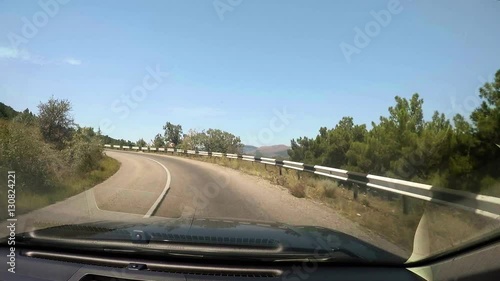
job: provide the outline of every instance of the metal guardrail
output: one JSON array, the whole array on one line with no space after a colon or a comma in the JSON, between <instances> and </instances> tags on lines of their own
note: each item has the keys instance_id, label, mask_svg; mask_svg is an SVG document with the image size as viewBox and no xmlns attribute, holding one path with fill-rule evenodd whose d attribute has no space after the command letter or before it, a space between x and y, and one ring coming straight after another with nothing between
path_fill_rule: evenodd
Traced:
<instances>
[{"instance_id":1,"label":"metal guardrail","mask_svg":"<svg viewBox=\"0 0 500 281\"><path fill-rule=\"evenodd\" d=\"M500 198L496 197L481 195L468 192L437 187L429 185L391 178L355 172L350 172L346 170L316 165L309 165L302 163L248 155L201 151L166 148L167 152L182 154L203 156L222 157L260 163L279 167L279 174L282 168L311 173L322 176L328 177L339 181L348 182L410 197L418 199L442 204L462 209L495 219L500 219ZM133 150L152 151L156 151L156 147L132 147ZM120 148L120 146L116 145L105 144L104 148ZM120 149L129 149L129 147L124 147ZM157 149L162 152L166 149Z\"/></svg>"}]
</instances>

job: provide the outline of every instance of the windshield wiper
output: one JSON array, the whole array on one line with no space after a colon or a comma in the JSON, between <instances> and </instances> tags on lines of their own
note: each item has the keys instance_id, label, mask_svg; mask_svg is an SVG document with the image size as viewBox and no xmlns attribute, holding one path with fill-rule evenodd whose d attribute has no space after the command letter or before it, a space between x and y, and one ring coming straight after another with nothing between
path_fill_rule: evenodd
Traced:
<instances>
[{"instance_id":1,"label":"windshield wiper","mask_svg":"<svg viewBox=\"0 0 500 281\"><path fill-rule=\"evenodd\" d=\"M316 254L312 256L306 257L293 257L285 259L277 259L273 262L336 262L340 260L350 260L348 261L357 260L361 262L362 258L350 251L345 249L335 248L337 249L332 249L330 253L320 255Z\"/></svg>"},{"instance_id":2,"label":"windshield wiper","mask_svg":"<svg viewBox=\"0 0 500 281\"><path fill-rule=\"evenodd\" d=\"M20 246L24 246L28 248L47 248L66 251L71 250L94 252L99 252L107 254L112 254L116 253L125 254L131 254L145 256L167 256L188 258L250 260L266 262L307 262L311 261L320 262L325 262L350 259L356 259L361 260L356 254L344 249L319 250L307 249L287 250L282 245L278 244L272 247L258 247L246 245L221 245L190 243L183 243L163 241L151 241L140 243L129 240L76 239L72 238L50 237L45 236L40 237L29 235L21 235L17 241Z\"/></svg>"}]
</instances>

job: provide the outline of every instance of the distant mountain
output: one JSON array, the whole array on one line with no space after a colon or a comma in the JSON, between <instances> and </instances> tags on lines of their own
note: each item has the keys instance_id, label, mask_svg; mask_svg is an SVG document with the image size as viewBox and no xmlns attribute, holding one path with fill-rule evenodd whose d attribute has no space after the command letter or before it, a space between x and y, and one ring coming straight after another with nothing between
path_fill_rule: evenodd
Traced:
<instances>
[{"instance_id":1,"label":"distant mountain","mask_svg":"<svg viewBox=\"0 0 500 281\"><path fill-rule=\"evenodd\" d=\"M254 155L256 151L258 148L259 147L248 145L244 145L242 149L242 153L245 154L250 155Z\"/></svg>"},{"instance_id":2,"label":"distant mountain","mask_svg":"<svg viewBox=\"0 0 500 281\"><path fill-rule=\"evenodd\" d=\"M265 157L283 159L288 159L288 155L287 150L291 147L284 145L280 144L282 145L263 146L259 147L249 145L245 145L243 148L243 154L261 156L261 157Z\"/></svg>"},{"instance_id":3,"label":"distant mountain","mask_svg":"<svg viewBox=\"0 0 500 281\"><path fill-rule=\"evenodd\" d=\"M263 156L267 157L278 158L286 159L289 157L287 152L290 147L282 144L279 145L265 146L258 147L256 154L260 154L259 153Z\"/></svg>"}]
</instances>

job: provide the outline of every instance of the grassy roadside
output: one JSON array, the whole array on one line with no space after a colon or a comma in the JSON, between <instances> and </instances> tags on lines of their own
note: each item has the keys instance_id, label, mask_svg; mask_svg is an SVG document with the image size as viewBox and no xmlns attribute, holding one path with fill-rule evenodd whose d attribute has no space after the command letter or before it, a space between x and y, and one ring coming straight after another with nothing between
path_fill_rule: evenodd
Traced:
<instances>
[{"instance_id":1,"label":"grassy roadside","mask_svg":"<svg viewBox=\"0 0 500 281\"><path fill-rule=\"evenodd\" d=\"M233 159L212 157L184 156L188 158L211 163L238 170L267 180L271 183L288 188L292 195L299 198L305 198L319 202L329 207L336 212L408 251L412 251L415 231L425 210L429 222L428 226L431 250L436 253L450 248L470 239L484 234L499 226L497 222L469 212L436 204L429 204L423 201L411 199L411 210L410 214L404 214L401 196L387 194L371 190L360 191L357 199L353 199L353 192L350 188L339 185L336 181L306 173L298 173L292 170L282 169L282 175L279 174L278 167Z\"/></svg>"},{"instance_id":2,"label":"grassy roadside","mask_svg":"<svg viewBox=\"0 0 500 281\"><path fill-rule=\"evenodd\" d=\"M116 160L108 156L104 156L99 162L98 168L88 173L70 178L63 178L59 184L48 190L44 190L44 193L36 193L28 191L16 192L16 215L24 214L52 204L82 192L102 182L117 172L121 164ZM6 193L6 189L0 189L0 198L7 198ZM0 214L0 220L3 220L7 218L6 212L2 210ZM18 182L21 179L17 178Z\"/></svg>"}]
</instances>

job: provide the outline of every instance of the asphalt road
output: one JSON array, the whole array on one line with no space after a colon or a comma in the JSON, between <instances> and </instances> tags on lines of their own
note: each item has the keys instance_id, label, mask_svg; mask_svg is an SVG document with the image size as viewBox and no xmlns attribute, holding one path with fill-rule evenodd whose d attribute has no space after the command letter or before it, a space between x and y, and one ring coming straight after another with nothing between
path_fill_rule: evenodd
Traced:
<instances>
[{"instance_id":1,"label":"asphalt road","mask_svg":"<svg viewBox=\"0 0 500 281\"><path fill-rule=\"evenodd\" d=\"M272 184L262 179L229 168L190 159L149 153L107 150L105 154L118 160L121 164L119 171L104 182L87 191L52 205L19 217L18 222L18 232L65 223L77 223L108 220L137 221L156 221L166 218L236 220L249 220L267 222L279 222L294 225L317 225L345 232L397 254L409 255L396 246L336 213L326 206L308 199L300 199L293 196L286 189ZM5 227L1 223L0 234L4 235Z\"/></svg>"}]
</instances>

